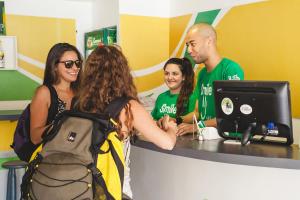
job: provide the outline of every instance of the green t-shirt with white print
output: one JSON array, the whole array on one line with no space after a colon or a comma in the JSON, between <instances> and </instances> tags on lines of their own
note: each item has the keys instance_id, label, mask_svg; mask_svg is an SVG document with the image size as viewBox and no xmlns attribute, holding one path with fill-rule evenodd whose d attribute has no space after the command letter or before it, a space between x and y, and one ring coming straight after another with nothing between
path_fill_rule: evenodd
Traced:
<instances>
[{"instance_id":1,"label":"green t-shirt with white print","mask_svg":"<svg viewBox=\"0 0 300 200\"><path fill-rule=\"evenodd\" d=\"M211 72L207 72L206 66L199 72L198 77L197 84L195 90L196 95L198 100L198 104L199 118L204 121L215 118L215 107L213 87L213 81L218 80L244 80L244 73L241 67L235 62L224 57L220 62Z\"/></svg>"},{"instance_id":2,"label":"green t-shirt with white print","mask_svg":"<svg viewBox=\"0 0 300 200\"><path fill-rule=\"evenodd\" d=\"M171 94L169 90L167 91L162 93L158 96L156 101L155 106L151 113L152 117L156 120L158 120L167 114L168 115L173 118L177 117L176 116L176 105L179 94ZM196 99L195 96L195 94L193 94L189 97L189 101L185 109L185 112L182 114L185 115L193 111L194 111Z\"/></svg>"}]
</instances>

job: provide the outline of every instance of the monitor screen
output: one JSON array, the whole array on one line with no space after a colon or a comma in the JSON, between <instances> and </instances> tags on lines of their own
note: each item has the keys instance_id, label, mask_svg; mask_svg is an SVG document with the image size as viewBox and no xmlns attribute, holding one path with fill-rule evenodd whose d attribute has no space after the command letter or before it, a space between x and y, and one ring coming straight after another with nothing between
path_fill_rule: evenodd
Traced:
<instances>
[{"instance_id":1,"label":"monitor screen","mask_svg":"<svg viewBox=\"0 0 300 200\"><path fill-rule=\"evenodd\" d=\"M293 143L292 123L291 112L290 94L289 83L284 81L214 81L214 87L215 103L217 124L217 128L220 136L226 139L237 139L230 133L240 133L241 137L239 138L242 144L246 144L250 139L250 142L276 143L289 145Z\"/></svg>"}]
</instances>

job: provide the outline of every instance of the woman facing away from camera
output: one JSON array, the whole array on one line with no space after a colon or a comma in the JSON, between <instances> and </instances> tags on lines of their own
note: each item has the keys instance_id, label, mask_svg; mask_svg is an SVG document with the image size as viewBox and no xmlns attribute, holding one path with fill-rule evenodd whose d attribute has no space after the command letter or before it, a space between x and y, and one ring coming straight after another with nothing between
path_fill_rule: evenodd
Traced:
<instances>
[{"instance_id":1,"label":"woman facing away from camera","mask_svg":"<svg viewBox=\"0 0 300 200\"><path fill-rule=\"evenodd\" d=\"M103 113L108 104L114 100L121 97L126 97L130 99L129 101L121 111L116 120L118 121L119 127L117 131L119 136L124 140L136 130L148 140L152 142L163 149L172 150L176 142L176 136L177 128L176 123L168 119L163 121L163 129L159 128L151 116L140 103L137 96L137 91L135 86L133 80L127 60L121 51L116 46L99 46L91 53L86 62L83 74L80 90L78 94L76 107L78 107L80 111L96 113ZM127 183L125 179L124 184Z\"/></svg>"},{"instance_id":2,"label":"woman facing away from camera","mask_svg":"<svg viewBox=\"0 0 300 200\"><path fill-rule=\"evenodd\" d=\"M164 130L160 129L150 115L139 102L136 88L133 82L133 78L130 72L127 60L121 51L113 46L99 46L91 53L87 60L83 74L81 87L78 96L78 103L80 111L99 113L103 113L108 104L115 99L121 97L128 97L131 99L127 105L122 109L118 118L120 125L118 133L121 138L125 138L133 133L134 128L149 141L164 149L172 150L176 142L176 134L177 128L175 122L165 122Z\"/></svg>"},{"instance_id":3,"label":"woman facing away from camera","mask_svg":"<svg viewBox=\"0 0 300 200\"><path fill-rule=\"evenodd\" d=\"M52 122L56 116L64 110L70 109L72 99L77 91L78 91L80 74L82 63L81 54L75 46L67 43L56 43L50 50L48 54L45 67L43 84L36 89L35 93L30 106L30 134L32 143L37 144L41 143L42 139L41 136L48 124Z\"/></svg>"}]
</instances>

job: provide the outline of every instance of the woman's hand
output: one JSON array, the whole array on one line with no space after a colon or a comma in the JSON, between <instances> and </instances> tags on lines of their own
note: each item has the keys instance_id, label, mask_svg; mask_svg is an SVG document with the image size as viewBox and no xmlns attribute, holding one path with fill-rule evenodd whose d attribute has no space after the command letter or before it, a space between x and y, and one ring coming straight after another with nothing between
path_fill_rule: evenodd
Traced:
<instances>
[{"instance_id":1,"label":"woman's hand","mask_svg":"<svg viewBox=\"0 0 300 200\"><path fill-rule=\"evenodd\" d=\"M164 117L160 118L160 119L156 121L157 126L162 129L163 129L163 125L162 124Z\"/></svg>"},{"instance_id":2,"label":"woman's hand","mask_svg":"<svg viewBox=\"0 0 300 200\"><path fill-rule=\"evenodd\" d=\"M170 122L169 117L170 119L169 115L165 115L162 119L161 117L162 121L161 120L162 127L161 128L166 131L169 129L169 120Z\"/></svg>"},{"instance_id":3,"label":"woman's hand","mask_svg":"<svg viewBox=\"0 0 300 200\"><path fill-rule=\"evenodd\" d=\"M161 118L156 122L157 124L160 128L165 130L167 129L164 129L163 124L165 120L167 121L171 121L175 123L176 123L176 119L169 116L170 115L165 115L165 116Z\"/></svg>"},{"instance_id":4,"label":"woman's hand","mask_svg":"<svg viewBox=\"0 0 300 200\"><path fill-rule=\"evenodd\" d=\"M167 115L166 115L162 118L163 120L162 119L162 124L163 130L164 130L171 134L175 134L174 135L176 134L178 130L177 125L173 120L170 120L170 117Z\"/></svg>"},{"instance_id":5,"label":"woman's hand","mask_svg":"<svg viewBox=\"0 0 300 200\"><path fill-rule=\"evenodd\" d=\"M198 131L197 126L197 124L193 124L183 123L178 126L177 136L186 135L184 134L196 132Z\"/></svg>"}]
</instances>

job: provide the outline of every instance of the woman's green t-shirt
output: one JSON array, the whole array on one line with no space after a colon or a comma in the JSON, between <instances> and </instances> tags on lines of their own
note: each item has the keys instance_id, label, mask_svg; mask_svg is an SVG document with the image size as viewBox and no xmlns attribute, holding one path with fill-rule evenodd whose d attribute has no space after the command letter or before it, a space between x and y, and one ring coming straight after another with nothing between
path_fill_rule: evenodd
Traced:
<instances>
[{"instance_id":1,"label":"woman's green t-shirt","mask_svg":"<svg viewBox=\"0 0 300 200\"><path fill-rule=\"evenodd\" d=\"M152 117L156 120L158 120L167 114L168 115L173 118L177 117L176 116L176 104L179 94L172 94L171 95L170 90L160 94L157 98L154 109L153 109L151 113ZM187 105L184 113L182 114L185 115L193 111L194 111L196 99L196 97L194 93L191 96L190 94L188 105Z\"/></svg>"}]
</instances>

